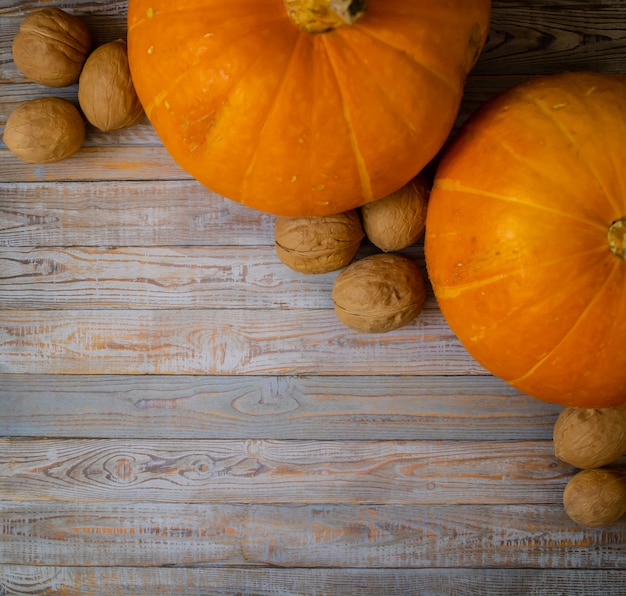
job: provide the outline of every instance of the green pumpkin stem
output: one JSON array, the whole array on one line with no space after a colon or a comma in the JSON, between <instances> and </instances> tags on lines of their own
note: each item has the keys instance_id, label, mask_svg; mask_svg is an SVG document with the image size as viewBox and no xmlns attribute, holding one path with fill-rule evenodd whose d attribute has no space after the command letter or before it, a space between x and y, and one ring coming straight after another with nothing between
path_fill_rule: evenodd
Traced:
<instances>
[{"instance_id":1,"label":"green pumpkin stem","mask_svg":"<svg viewBox=\"0 0 626 596\"><path fill-rule=\"evenodd\" d=\"M283 0L289 16L298 27L310 33L323 33L339 27L353 24L365 14L367 6L367 0Z\"/></svg>"}]
</instances>

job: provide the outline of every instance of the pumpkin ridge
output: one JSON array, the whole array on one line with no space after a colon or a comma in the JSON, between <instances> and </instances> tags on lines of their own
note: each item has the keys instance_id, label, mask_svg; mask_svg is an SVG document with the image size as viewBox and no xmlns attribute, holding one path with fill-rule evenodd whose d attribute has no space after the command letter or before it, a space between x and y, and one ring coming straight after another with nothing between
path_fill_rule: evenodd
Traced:
<instances>
[{"instance_id":1,"label":"pumpkin ridge","mask_svg":"<svg viewBox=\"0 0 626 596\"><path fill-rule=\"evenodd\" d=\"M375 35L373 31L366 27L358 27L359 31L367 35L378 42L409 58L411 61L434 78L440 81L456 95L458 92L458 85L455 85L454 82L445 77L427 64L409 52L402 48L398 47L387 40Z\"/></svg>"},{"instance_id":2,"label":"pumpkin ridge","mask_svg":"<svg viewBox=\"0 0 626 596\"><path fill-rule=\"evenodd\" d=\"M602 182L601 178L598 173L592 166L588 158L584 157L581 145L576 142L570 131L558 118L556 110L551 110L539 99L530 93L522 92L521 96L537 107L550 123L551 121L555 127L577 151L577 155L580 161L590 173L610 205L617 210L619 203L608 191Z\"/></svg>"},{"instance_id":3,"label":"pumpkin ridge","mask_svg":"<svg viewBox=\"0 0 626 596\"><path fill-rule=\"evenodd\" d=\"M590 255L596 252L603 255L606 251L604 245L589 250L585 250L578 253L571 253L560 258L546 261L537 262L532 265L527 265L514 269L508 269L506 273L499 274L491 276L482 280L476 280L470 283L455 285L450 284L438 286L436 293L437 298L446 299L455 299L466 291L488 286L499 281L523 271L529 271L553 266L563 261L568 261L574 257L579 257L583 255ZM510 314L515 314L515 310ZM545 299L550 300L549 296Z\"/></svg>"},{"instance_id":4,"label":"pumpkin ridge","mask_svg":"<svg viewBox=\"0 0 626 596\"><path fill-rule=\"evenodd\" d=\"M209 156L213 150L213 145L222 139L222 132L219 125L221 119L228 118L227 108L228 104L217 109L211 119L215 121L213 125L208 125L203 132L203 141L200 146L205 155ZM254 70L265 55L263 52L259 52L255 60L249 62L246 69L239 73L239 77L231 77L231 83L229 87L229 94L242 85L245 85L245 80L249 75L250 71ZM207 56L197 63L193 68L186 71L185 75L193 75L199 68L203 68L205 63L211 60L211 56ZM192 164L190 168L195 170L190 173L199 180L202 180L203 174L202 170L195 169L196 165ZM187 123L192 124L203 121L207 116L203 116L195 120L189 120ZM245 34L236 38L235 43L245 38ZM279 23L280 19L275 19L271 22ZM280 28L280 23L271 29ZM238 187L241 190L242 181ZM271 47L267 52L272 52Z\"/></svg>"},{"instance_id":5,"label":"pumpkin ridge","mask_svg":"<svg viewBox=\"0 0 626 596\"><path fill-rule=\"evenodd\" d=\"M431 69L423 63L417 60L409 53L373 35L369 31L364 31L370 37L395 51L399 54L408 58L412 63L417 65L421 69L433 76L434 79L443 83L445 87L451 89L456 96L457 92L452 83ZM381 91L381 96L386 100L386 104L402 121L411 132L414 139L419 141L420 137L420 132L415 127L414 123L406 119L391 99L391 97L383 85L379 81L373 72L371 79ZM353 52L354 55L361 58L358 52ZM336 33L342 34L341 30ZM367 63L363 62L364 66Z\"/></svg>"},{"instance_id":6,"label":"pumpkin ridge","mask_svg":"<svg viewBox=\"0 0 626 596\"><path fill-rule=\"evenodd\" d=\"M613 265L610 274L606 276L601 286L592 299L578 317L570 329L558 342L551 350L534 364L529 371L520 377L507 381L515 386L530 378L541 366L551 358L554 353L567 339L576 329L583 319L589 314L595 303L599 300L603 293L609 286L611 279L618 274L621 263L617 260ZM624 283L623 291L626 287Z\"/></svg>"},{"instance_id":7,"label":"pumpkin ridge","mask_svg":"<svg viewBox=\"0 0 626 596\"><path fill-rule=\"evenodd\" d=\"M294 62L294 60L297 55L299 46L306 41L306 33L302 32L297 36L289 61L286 66L280 83L276 88L271 105L269 106L263 122L258 132L256 144L258 149L266 129L267 122L274 111L282 89ZM252 158L246 169L241 182L240 188L241 204L246 204L245 194L246 182L254 167L258 153L256 148L252 154Z\"/></svg>"},{"instance_id":8,"label":"pumpkin ridge","mask_svg":"<svg viewBox=\"0 0 626 596\"><path fill-rule=\"evenodd\" d=\"M556 185L561 183L557 180L553 180L547 176L545 169L541 170L534 164L515 151L508 143L502 141L499 146L520 163L527 167L534 172L539 174ZM604 230L606 227L605 222L599 219L595 220L592 218L592 214L589 214L589 218L584 220L573 216L570 212L563 212L553 211L553 213L572 219L580 223L588 223L594 227L598 227ZM563 192L563 185L561 184L560 192ZM577 201L577 197L571 197ZM564 192L562 196L567 196ZM526 204L530 207L530 202Z\"/></svg>"},{"instance_id":9,"label":"pumpkin ridge","mask_svg":"<svg viewBox=\"0 0 626 596\"><path fill-rule=\"evenodd\" d=\"M355 132L345 100L345 91L342 86L340 79L337 73L337 68L332 56L332 52L329 48L328 36L322 36L322 43L325 49L329 64L334 76L342 101L342 111L349 133L355 159L358 170L365 203L374 199L372 189L371 179L362 153L359 147Z\"/></svg>"},{"instance_id":10,"label":"pumpkin ridge","mask_svg":"<svg viewBox=\"0 0 626 596\"><path fill-rule=\"evenodd\" d=\"M455 191L478 196L482 196L516 205L522 205L533 208L581 223L592 227L601 229L604 233L606 230L606 225L592 220L583 220L574 216L570 213L548 208L542 204L529 201L521 200L509 195L505 195L481 189L465 186L456 181L449 178L442 178L435 181L435 188L440 188L446 191Z\"/></svg>"},{"instance_id":11,"label":"pumpkin ridge","mask_svg":"<svg viewBox=\"0 0 626 596\"><path fill-rule=\"evenodd\" d=\"M498 319L497 324L496 325L484 326L479 334L468 338L472 341L479 341L483 339L487 332L499 327L501 328L508 325L511 320L515 321L515 317L527 309L528 304L521 304L511 311L505 317ZM546 294L540 298L535 299L532 304L533 308L548 307L546 310L556 310L552 307L553 297L551 294ZM601 257L605 258L606 254L604 249L598 249L597 253L602 253ZM559 262L557 259L550 262L553 265ZM564 340L567 334L564 334L559 341L560 342ZM526 267L525 269L529 271L533 269L533 267Z\"/></svg>"},{"instance_id":12,"label":"pumpkin ridge","mask_svg":"<svg viewBox=\"0 0 626 596\"><path fill-rule=\"evenodd\" d=\"M180 85L181 81L185 80L188 76L193 75L199 67L203 67L206 63L213 60L213 56L202 56L198 61L188 66L188 68L175 78L143 108L149 118L152 111L155 107L160 105L164 101L171 91ZM233 45L246 37L254 28L243 33L233 40ZM275 22L275 23L282 22L283 18L273 18L262 22L265 25ZM247 70L240 74L243 78ZM250 63L249 68L253 67L255 63ZM235 80L232 85L234 87L237 83ZM222 52L225 52L223 47Z\"/></svg>"}]
</instances>

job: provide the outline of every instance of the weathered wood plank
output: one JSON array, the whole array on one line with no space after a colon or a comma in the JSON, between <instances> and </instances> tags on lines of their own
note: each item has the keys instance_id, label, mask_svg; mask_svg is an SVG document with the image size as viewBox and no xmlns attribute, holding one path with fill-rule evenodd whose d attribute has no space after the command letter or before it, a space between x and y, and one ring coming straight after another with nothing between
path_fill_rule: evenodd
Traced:
<instances>
[{"instance_id":1,"label":"weathered wood plank","mask_svg":"<svg viewBox=\"0 0 626 596\"><path fill-rule=\"evenodd\" d=\"M430 297L417 319L400 329L384 334L364 334L350 329L339 322L333 310L297 310L281 308L262 310L229 309L179 310L94 310L0 311L0 373L113 374L242 374L449 375L486 374L485 370L469 355L445 323L434 299Z\"/></svg>"},{"instance_id":2,"label":"weathered wood plank","mask_svg":"<svg viewBox=\"0 0 626 596\"><path fill-rule=\"evenodd\" d=\"M524 396L504 382L489 376L465 377L426 377L324 376L320 377L234 376L130 376L0 375L0 436L110 438L166 438L243 439L250 437L269 439L347 439L494 440L551 440L554 422L562 408Z\"/></svg>"},{"instance_id":3,"label":"weathered wood plank","mask_svg":"<svg viewBox=\"0 0 626 596\"><path fill-rule=\"evenodd\" d=\"M93 148L85 147L67 159L51 164L32 164L24 162L6 149L0 149L1 179L5 182L35 182L61 180L179 180L192 179L189 175L176 165L162 146L120 147L109 146Z\"/></svg>"},{"instance_id":4,"label":"weathered wood plank","mask_svg":"<svg viewBox=\"0 0 626 596\"><path fill-rule=\"evenodd\" d=\"M343 596L415 596L427 594L431 596L448 596L461 593L465 596L484 596L488 594L523 594L527 596L551 595L574 596L605 596L621 594L624 586L624 570L533 569L395 569L219 568L184 568L92 567L88 568L14 565L2 565L0 569L0 585L10 594L30 594L74 596L100 596L104 593L120 596L229 596L248 594L259 596L317 596L324 594Z\"/></svg>"},{"instance_id":5,"label":"weathered wood plank","mask_svg":"<svg viewBox=\"0 0 626 596\"><path fill-rule=\"evenodd\" d=\"M280 261L273 246L250 248L244 251L239 247L116 248L4 249L0 254L0 309L19 309L124 308L128 309L195 308L271 308L332 309L332 287L338 272L316 275L304 275L293 271ZM422 266L424 280L426 277L422 247L401 251ZM378 251L365 245L356 258Z\"/></svg>"},{"instance_id":6,"label":"weathered wood plank","mask_svg":"<svg viewBox=\"0 0 626 596\"><path fill-rule=\"evenodd\" d=\"M607 528L591 529L579 527L568 519L561 504L509 505L488 506L422 505L398 506L317 505L297 506L292 505L160 504L157 511L148 504L119 504L36 502L0 502L0 516L4 548L0 550L0 564L15 564L99 566L252 566L352 568L529 568L626 569L626 522L621 521Z\"/></svg>"},{"instance_id":7,"label":"weathered wood plank","mask_svg":"<svg viewBox=\"0 0 626 596\"><path fill-rule=\"evenodd\" d=\"M494 0L492 8L490 31L488 41L472 74L522 75L537 75L572 70L589 70L620 73L626 71L626 23L623 0L608 2L575 0L545 0L541 1L517 0Z\"/></svg>"},{"instance_id":8,"label":"weathered wood plank","mask_svg":"<svg viewBox=\"0 0 626 596\"><path fill-rule=\"evenodd\" d=\"M54 96L66 99L78 107L77 92L77 84L65 87L52 89L52 88L29 82L15 82L9 81L6 74L0 71L0 122L3 127L6 123L6 120L11 112L16 108L19 103L29 99L35 99L43 97ZM4 64L0 63L0 69L3 65L6 69L11 66L16 69L10 57L7 57ZM124 131L130 131L132 127L130 127ZM0 49L4 46L0 43Z\"/></svg>"},{"instance_id":9,"label":"weathered wood plank","mask_svg":"<svg viewBox=\"0 0 626 596\"><path fill-rule=\"evenodd\" d=\"M199 502L318 503L558 503L573 468L554 457L552 441L495 442L491 441L287 441L250 439L246 440L116 440L110 439L22 440L0 439L0 498L7 500L29 498L33 500Z\"/></svg>"},{"instance_id":10,"label":"weathered wood plank","mask_svg":"<svg viewBox=\"0 0 626 596\"><path fill-rule=\"evenodd\" d=\"M212 193L195 181L130 181L122 183L114 181L99 181L93 184L77 182L7 183L0 185L0 246L148 246L195 245L212 246L235 245L240 246L273 245L274 217L253 210Z\"/></svg>"}]
</instances>

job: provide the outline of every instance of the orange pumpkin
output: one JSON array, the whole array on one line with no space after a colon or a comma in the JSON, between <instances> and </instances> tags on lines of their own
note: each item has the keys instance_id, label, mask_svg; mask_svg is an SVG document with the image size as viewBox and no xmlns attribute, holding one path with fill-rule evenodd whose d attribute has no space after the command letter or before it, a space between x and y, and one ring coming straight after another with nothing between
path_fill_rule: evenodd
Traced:
<instances>
[{"instance_id":1,"label":"orange pumpkin","mask_svg":"<svg viewBox=\"0 0 626 596\"><path fill-rule=\"evenodd\" d=\"M432 159L446 141L457 115L466 77L483 46L488 31L490 0L349 0L130 0L128 6L128 40L129 60L135 88L149 118L171 156L184 169L216 193L266 212L293 216L324 215L346 211L393 192L414 177Z\"/></svg>"},{"instance_id":2,"label":"orange pumpkin","mask_svg":"<svg viewBox=\"0 0 626 596\"><path fill-rule=\"evenodd\" d=\"M466 123L443 157L436 174L426 222L425 249L428 272L440 307L449 325L470 353L487 369L528 394L549 402L575 407L605 407L626 403L626 76L579 72L535 78L488 102Z\"/></svg>"}]
</instances>

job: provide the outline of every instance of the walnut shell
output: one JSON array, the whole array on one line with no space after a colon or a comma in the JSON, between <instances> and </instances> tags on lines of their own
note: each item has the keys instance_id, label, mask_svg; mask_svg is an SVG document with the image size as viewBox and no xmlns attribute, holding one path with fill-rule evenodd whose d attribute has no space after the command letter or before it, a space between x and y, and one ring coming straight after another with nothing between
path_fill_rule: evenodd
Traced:
<instances>
[{"instance_id":1,"label":"walnut shell","mask_svg":"<svg viewBox=\"0 0 626 596\"><path fill-rule=\"evenodd\" d=\"M121 129L135 124L143 115L143 109L135 90L132 80L128 61L127 46L125 40L119 39L103 45L94 50L86 61L79 79L78 94L79 104L88 121L97 128L106 132Z\"/></svg>"},{"instance_id":2,"label":"walnut shell","mask_svg":"<svg viewBox=\"0 0 626 596\"><path fill-rule=\"evenodd\" d=\"M75 153L82 145L85 135L85 123L78 109L68 100L56 97L45 97L21 102L9 116L6 123L3 139L8 149L24 161L39 164L56 162L66 158Z\"/></svg>"},{"instance_id":3,"label":"walnut shell","mask_svg":"<svg viewBox=\"0 0 626 596\"><path fill-rule=\"evenodd\" d=\"M12 53L14 62L20 72L35 83L51 87L64 87L76 83L91 46L91 35L89 30L80 18L69 14L56 7L47 7L32 13L23 20L12 44Z\"/></svg>"},{"instance_id":4,"label":"walnut shell","mask_svg":"<svg viewBox=\"0 0 626 596\"><path fill-rule=\"evenodd\" d=\"M326 273L340 269L348 265L355 257L361 244L364 234L357 210L350 211L333 215L321 216L288 217L280 216L276 218L274 227L275 247L278 256L282 262L295 271L308 274Z\"/></svg>"},{"instance_id":5,"label":"walnut shell","mask_svg":"<svg viewBox=\"0 0 626 596\"><path fill-rule=\"evenodd\" d=\"M360 208L365 233L371 243L385 252L397 251L410 246L418 242L424 234L428 199L431 185L423 174L418 176L392 194L380 199L365 204Z\"/></svg>"},{"instance_id":6,"label":"walnut shell","mask_svg":"<svg viewBox=\"0 0 626 596\"><path fill-rule=\"evenodd\" d=\"M408 257L393 253L371 255L354 262L338 275L333 286L332 295L335 311L340 321L349 327L365 333L384 333L403 326L415 319L421 311L426 297L424 277L420 266Z\"/></svg>"},{"instance_id":7,"label":"walnut shell","mask_svg":"<svg viewBox=\"0 0 626 596\"><path fill-rule=\"evenodd\" d=\"M559 415L554 426L553 437L555 455L563 461L579 468L596 468L611 463L626 453L626 407L620 406L608 408L565 408Z\"/></svg>"},{"instance_id":8,"label":"walnut shell","mask_svg":"<svg viewBox=\"0 0 626 596\"><path fill-rule=\"evenodd\" d=\"M572 477L566 486L563 496L563 502L566 512L573 521L585 527L600 527L609 525L620 519L626 512L626 481L623 474L617 471L603 468L582 470Z\"/></svg>"}]
</instances>

